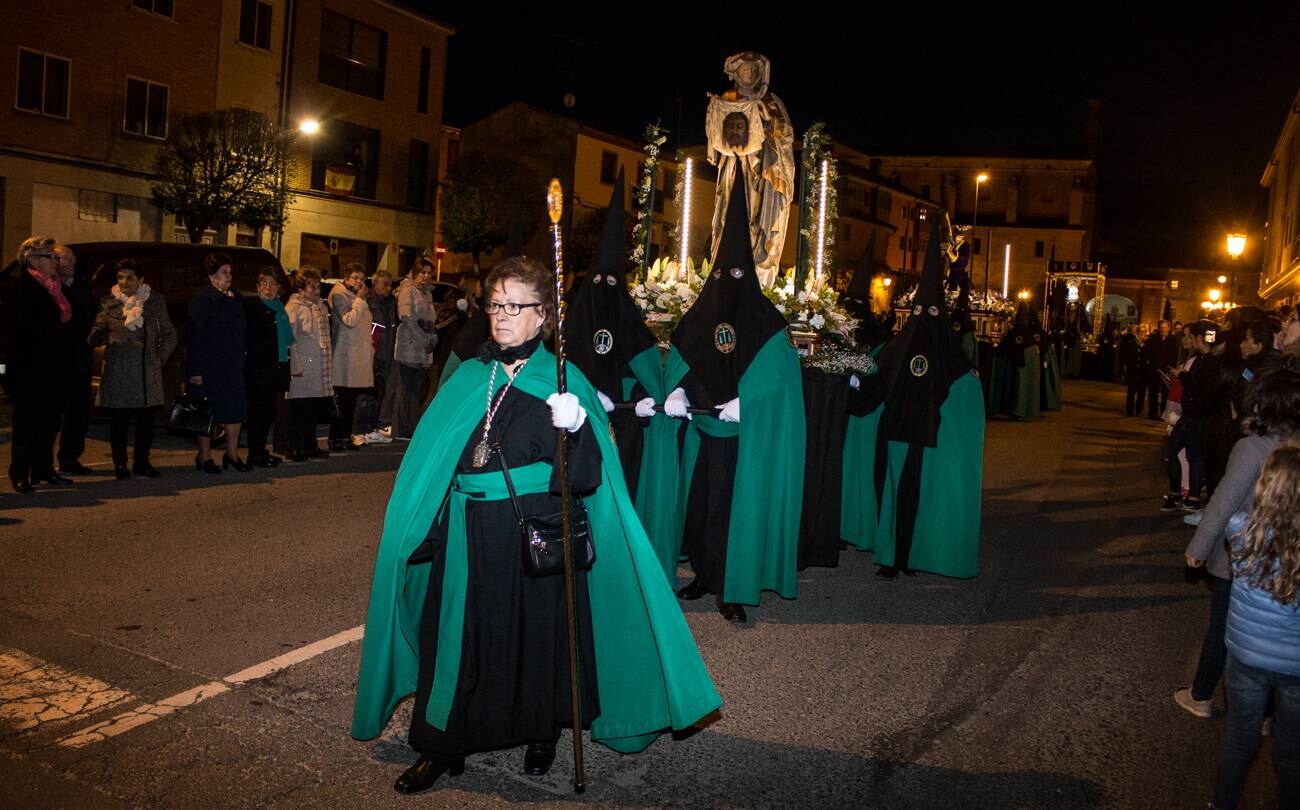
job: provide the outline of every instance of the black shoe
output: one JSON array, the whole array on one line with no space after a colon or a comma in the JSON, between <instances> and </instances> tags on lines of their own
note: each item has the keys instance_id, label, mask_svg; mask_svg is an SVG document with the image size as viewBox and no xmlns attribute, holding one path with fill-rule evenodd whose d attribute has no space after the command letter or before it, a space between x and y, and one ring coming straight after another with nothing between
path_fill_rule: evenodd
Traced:
<instances>
[{"instance_id":1,"label":"black shoe","mask_svg":"<svg viewBox=\"0 0 1300 810\"><path fill-rule=\"evenodd\" d=\"M677 596L684 600L691 601L699 599L708 593L708 589L699 578L697 578L677 592Z\"/></svg>"},{"instance_id":2,"label":"black shoe","mask_svg":"<svg viewBox=\"0 0 1300 810\"><path fill-rule=\"evenodd\" d=\"M336 441L330 441L329 446L329 450L332 452L345 452L351 449L350 442Z\"/></svg>"},{"instance_id":3,"label":"black shoe","mask_svg":"<svg viewBox=\"0 0 1300 810\"><path fill-rule=\"evenodd\" d=\"M209 474L220 474L222 471L211 458L202 461L196 454L195 461L196 469Z\"/></svg>"},{"instance_id":4,"label":"black shoe","mask_svg":"<svg viewBox=\"0 0 1300 810\"><path fill-rule=\"evenodd\" d=\"M231 456L223 454L222 470L232 467L240 472L248 472L252 470L252 466L235 456Z\"/></svg>"},{"instance_id":5,"label":"black shoe","mask_svg":"<svg viewBox=\"0 0 1300 810\"><path fill-rule=\"evenodd\" d=\"M32 479L33 483L37 483L46 482L55 485L72 485L74 481L57 473L52 472L47 474L32 475Z\"/></svg>"},{"instance_id":6,"label":"black shoe","mask_svg":"<svg viewBox=\"0 0 1300 810\"><path fill-rule=\"evenodd\" d=\"M879 579L892 581L898 579L899 574L898 569L892 566L881 565L878 569L875 575Z\"/></svg>"},{"instance_id":7,"label":"black shoe","mask_svg":"<svg viewBox=\"0 0 1300 810\"><path fill-rule=\"evenodd\" d=\"M269 452L265 457L272 467L277 466L283 462L284 458Z\"/></svg>"},{"instance_id":8,"label":"black shoe","mask_svg":"<svg viewBox=\"0 0 1300 810\"><path fill-rule=\"evenodd\" d=\"M531 776L543 776L548 772L555 758L556 750L556 742L534 743L528 745L524 757L524 773Z\"/></svg>"},{"instance_id":9,"label":"black shoe","mask_svg":"<svg viewBox=\"0 0 1300 810\"><path fill-rule=\"evenodd\" d=\"M114 471L114 473L116 480L128 480L131 476L131 471L124 465L116 465Z\"/></svg>"},{"instance_id":10,"label":"black shoe","mask_svg":"<svg viewBox=\"0 0 1300 810\"><path fill-rule=\"evenodd\" d=\"M737 624L747 622L747 615L743 605L723 602L718 604L719 613L728 621Z\"/></svg>"},{"instance_id":11,"label":"black shoe","mask_svg":"<svg viewBox=\"0 0 1300 810\"><path fill-rule=\"evenodd\" d=\"M1167 494L1164 498L1159 510L1168 512L1181 510L1182 500L1181 496L1173 494Z\"/></svg>"},{"instance_id":12,"label":"black shoe","mask_svg":"<svg viewBox=\"0 0 1300 810\"><path fill-rule=\"evenodd\" d=\"M308 458L326 458L329 456L329 452L319 447L314 447L305 452Z\"/></svg>"},{"instance_id":13,"label":"black shoe","mask_svg":"<svg viewBox=\"0 0 1300 810\"><path fill-rule=\"evenodd\" d=\"M307 462L308 454L302 452L294 451L288 454L286 458L287 462L298 463Z\"/></svg>"},{"instance_id":14,"label":"black shoe","mask_svg":"<svg viewBox=\"0 0 1300 810\"><path fill-rule=\"evenodd\" d=\"M133 466L133 471L135 475L150 478L157 478L162 474L155 468L147 462L141 463L136 462Z\"/></svg>"},{"instance_id":15,"label":"black shoe","mask_svg":"<svg viewBox=\"0 0 1300 810\"><path fill-rule=\"evenodd\" d=\"M17 479L11 479L12 486L15 492L25 494L34 492L34 488L31 482L26 478L19 478Z\"/></svg>"},{"instance_id":16,"label":"black shoe","mask_svg":"<svg viewBox=\"0 0 1300 810\"><path fill-rule=\"evenodd\" d=\"M68 475L93 475L96 471L78 462L73 462L69 464L59 464L59 472Z\"/></svg>"},{"instance_id":17,"label":"black shoe","mask_svg":"<svg viewBox=\"0 0 1300 810\"><path fill-rule=\"evenodd\" d=\"M403 794L414 794L431 788L443 773L448 773L452 776L460 776L464 770L464 758L460 757L453 760L441 758L434 759L422 756L418 761L399 776L393 786L396 791Z\"/></svg>"},{"instance_id":18,"label":"black shoe","mask_svg":"<svg viewBox=\"0 0 1300 810\"><path fill-rule=\"evenodd\" d=\"M270 457L265 455L261 456L250 456L247 462L249 465L261 468L270 468L275 466L279 463L271 461Z\"/></svg>"}]
</instances>

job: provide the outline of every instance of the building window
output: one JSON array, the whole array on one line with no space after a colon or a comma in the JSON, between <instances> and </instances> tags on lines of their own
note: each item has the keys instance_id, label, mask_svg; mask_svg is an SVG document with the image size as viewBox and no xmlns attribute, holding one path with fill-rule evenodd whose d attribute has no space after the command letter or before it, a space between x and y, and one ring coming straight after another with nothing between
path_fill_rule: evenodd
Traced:
<instances>
[{"instance_id":1,"label":"building window","mask_svg":"<svg viewBox=\"0 0 1300 810\"><path fill-rule=\"evenodd\" d=\"M124 132L161 139L166 137L169 87L146 80L127 77Z\"/></svg>"},{"instance_id":2,"label":"building window","mask_svg":"<svg viewBox=\"0 0 1300 810\"><path fill-rule=\"evenodd\" d=\"M174 0L132 0L132 4L135 8L169 18L173 17L173 12Z\"/></svg>"},{"instance_id":3,"label":"building window","mask_svg":"<svg viewBox=\"0 0 1300 810\"><path fill-rule=\"evenodd\" d=\"M322 18L318 80L324 84L380 100L384 99L384 78L387 38L386 32L337 13L325 10Z\"/></svg>"},{"instance_id":4,"label":"building window","mask_svg":"<svg viewBox=\"0 0 1300 810\"><path fill-rule=\"evenodd\" d=\"M251 226L243 224L237 224L235 230L235 244L238 246L259 247L261 243L261 228L255 228Z\"/></svg>"},{"instance_id":5,"label":"building window","mask_svg":"<svg viewBox=\"0 0 1300 810\"><path fill-rule=\"evenodd\" d=\"M431 62L431 48L421 46L420 52L420 62L418 78L417 112L424 114L428 113L429 101L429 93Z\"/></svg>"},{"instance_id":6,"label":"building window","mask_svg":"<svg viewBox=\"0 0 1300 810\"><path fill-rule=\"evenodd\" d=\"M979 238L975 238L973 241L973 246L972 250L975 255L980 255L982 252L982 240Z\"/></svg>"},{"instance_id":7,"label":"building window","mask_svg":"<svg viewBox=\"0 0 1300 810\"><path fill-rule=\"evenodd\" d=\"M272 10L271 4L260 0L241 0L238 38L240 42L264 50L270 50L270 45Z\"/></svg>"},{"instance_id":8,"label":"building window","mask_svg":"<svg viewBox=\"0 0 1300 810\"><path fill-rule=\"evenodd\" d=\"M111 193L80 189L78 203L78 219L84 221L115 223L118 217L117 202L117 194Z\"/></svg>"},{"instance_id":9,"label":"building window","mask_svg":"<svg viewBox=\"0 0 1300 810\"><path fill-rule=\"evenodd\" d=\"M852 242L852 232L851 225L847 223L842 224L841 236L841 240L845 242Z\"/></svg>"},{"instance_id":10,"label":"building window","mask_svg":"<svg viewBox=\"0 0 1300 810\"><path fill-rule=\"evenodd\" d=\"M664 196L670 198L675 198L677 187L677 173L675 169L665 168L663 171L663 184Z\"/></svg>"},{"instance_id":11,"label":"building window","mask_svg":"<svg viewBox=\"0 0 1300 810\"><path fill-rule=\"evenodd\" d=\"M379 131L336 120L329 123L327 132L324 128L313 140L311 187L316 190L327 191L338 196L375 199L378 175L380 136Z\"/></svg>"},{"instance_id":12,"label":"building window","mask_svg":"<svg viewBox=\"0 0 1300 810\"><path fill-rule=\"evenodd\" d=\"M63 118L68 118L70 83L70 60L20 48L18 58L17 92L16 107L22 110Z\"/></svg>"},{"instance_id":13,"label":"building window","mask_svg":"<svg viewBox=\"0 0 1300 810\"><path fill-rule=\"evenodd\" d=\"M429 159L429 144L423 141L412 139L410 145L407 177L406 206L425 210L427 206L428 171Z\"/></svg>"},{"instance_id":14,"label":"building window","mask_svg":"<svg viewBox=\"0 0 1300 810\"><path fill-rule=\"evenodd\" d=\"M606 151L602 151L600 171L600 183L613 185L617 171L617 156L614 152Z\"/></svg>"},{"instance_id":15,"label":"building window","mask_svg":"<svg viewBox=\"0 0 1300 810\"><path fill-rule=\"evenodd\" d=\"M1041 240L1035 241L1034 254L1034 258L1043 258L1045 251L1045 242Z\"/></svg>"},{"instance_id":16,"label":"building window","mask_svg":"<svg viewBox=\"0 0 1300 810\"><path fill-rule=\"evenodd\" d=\"M459 157L459 140L449 139L446 144L446 170L449 174L454 171L458 163Z\"/></svg>"},{"instance_id":17,"label":"building window","mask_svg":"<svg viewBox=\"0 0 1300 810\"><path fill-rule=\"evenodd\" d=\"M929 199L931 195L931 186L928 184L923 184L920 189L921 196L925 198Z\"/></svg>"}]
</instances>

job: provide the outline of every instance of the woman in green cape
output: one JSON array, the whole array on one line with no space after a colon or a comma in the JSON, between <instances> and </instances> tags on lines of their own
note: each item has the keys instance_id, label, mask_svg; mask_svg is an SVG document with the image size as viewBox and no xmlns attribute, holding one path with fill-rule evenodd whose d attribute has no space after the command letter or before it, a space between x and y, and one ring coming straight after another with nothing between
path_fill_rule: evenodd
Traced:
<instances>
[{"instance_id":1,"label":"woman in green cape","mask_svg":"<svg viewBox=\"0 0 1300 810\"><path fill-rule=\"evenodd\" d=\"M358 740L379 736L398 702L414 692L415 702L409 738L420 759L393 786L405 794L427 789L445 772L460 773L467 753L525 745L524 772L544 775L553 760L556 739L571 717L563 577L526 577L521 568L519 530L500 466L503 459L526 515L558 512L558 472L554 467L557 428L569 431L571 485L588 510L595 551L595 565L576 577L581 714L592 739L622 753L642 750L662 731L686 728L722 705L632 506L596 392L577 369L568 369L569 393L558 395L554 358L540 343L554 312L549 272L535 261L515 257L493 269L486 286L491 339L449 379L426 412L398 472L378 553L362 652L352 731Z\"/></svg>"}]
</instances>

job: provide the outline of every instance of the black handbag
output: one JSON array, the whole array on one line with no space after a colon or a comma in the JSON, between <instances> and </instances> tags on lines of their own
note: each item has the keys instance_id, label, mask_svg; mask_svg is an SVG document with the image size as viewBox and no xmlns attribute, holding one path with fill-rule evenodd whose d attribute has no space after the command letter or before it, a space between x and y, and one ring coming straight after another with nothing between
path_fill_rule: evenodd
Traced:
<instances>
[{"instance_id":1,"label":"black handbag","mask_svg":"<svg viewBox=\"0 0 1300 810\"><path fill-rule=\"evenodd\" d=\"M498 446L494 450L501 467L509 495L517 517L520 535L522 564L524 574L533 577L550 576L564 573L564 552L563 515L559 512L549 515L525 517L521 510L503 454ZM589 570L596 559L587 510L579 498L571 497L569 513L570 533L573 544L573 562L575 571Z\"/></svg>"},{"instance_id":2,"label":"black handbag","mask_svg":"<svg viewBox=\"0 0 1300 810\"><path fill-rule=\"evenodd\" d=\"M168 419L168 430L173 433L194 436L211 436L214 425L212 404L207 400L185 394L179 394L173 399Z\"/></svg>"}]
</instances>

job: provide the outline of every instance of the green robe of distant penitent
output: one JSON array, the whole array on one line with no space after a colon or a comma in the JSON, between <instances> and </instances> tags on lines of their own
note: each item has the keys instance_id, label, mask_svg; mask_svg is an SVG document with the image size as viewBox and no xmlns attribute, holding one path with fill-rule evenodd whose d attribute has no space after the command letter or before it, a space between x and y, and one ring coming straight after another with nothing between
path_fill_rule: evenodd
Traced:
<instances>
[{"instance_id":1,"label":"green robe of distant penitent","mask_svg":"<svg viewBox=\"0 0 1300 810\"><path fill-rule=\"evenodd\" d=\"M687 494L698 454L701 432L718 437L739 436L738 458L727 544L723 602L759 605L761 591L771 590L786 598L795 598L806 439L806 425L799 360L783 330L773 334L755 356L739 380L738 393L741 405L740 423L724 422L712 416L697 415L690 421L682 449L680 490L676 508L675 541L679 549L684 528ZM666 363L665 390L672 391L690 370L685 360L673 346Z\"/></svg>"},{"instance_id":2,"label":"green robe of distant penitent","mask_svg":"<svg viewBox=\"0 0 1300 810\"><path fill-rule=\"evenodd\" d=\"M627 494L615 447L609 437L605 413L592 388L577 368L568 366L568 389L577 396L592 420L602 457L602 485L584 501L588 509L597 558L587 577L598 671L597 684L602 714L592 723L591 738L622 754L643 750L661 732L686 728L722 705L672 591ZM409 555L423 542L448 491L453 471L472 431L481 424L489 365L469 360L448 379L424 415L400 466L386 515L370 596L351 734L360 740L379 736L397 704L416 690L421 615L428 585L430 563L408 564ZM450 537L446 563L436 672L458 675L467 570L464 533ZM557 389L554 357L541 346L513 383L519 390L543 400ZM444 728L456 683L440 682L436 674L426 719L436 727Z\"/></svg>"},{"instance_id":3,"label":"green robe of distant penitent","mask_svg":"<svg viewBox=\"0 0 1300 810\"><path fill-rule=\"evenodd\" d=\"M960 578L975 577L978 572L983 455L984 419L983 394L979 380L972 372L954 381L940 410L940 421L936 447L922 449L919 505L908 560L895 560L895 539L899 485L905 480L903 470L909 447L907 443L889 441L877 531L874 539L875 563L887 566L905 567Z\"/></svg>"},{"instance_id":4,"label":"green robe of distant penitent","mask_svg":"<svg viewBox=\"0 0 1300 810\"><path fill-rule=\"evenodd\" d=\"M1050 344L1043 349L1046 361L1042 366L1040 407L1042 411L1061 411L1061 378L1056 349Z\"/></svg>"},{"instance_id":5,"label":"green robe of distant penitent","mask_svg":"<svg viewBox=\"0 0 1300 810\"><path fill-rule=\"evenodd\" d=\"M681 542L681 530L677 516L683 491L681 479L678 439L679 421L657 411L644 429L640 468L633 500L647 535L669 582L675 585ZM628 365L634 378L624 378L624 397L630 397L632 385L639 384L656 403L663 403L671 389L665 384L663 355L657 344L636 355Z\"/></svg>"},{"instance_id":6,"label":"green robe of distant penitent","mask_svg":"<svg viewBox=\"0 0 1300 810\"><path fill-rule=\"evenodd\" d=\"M879 506L876 499L874 466L877 430L883 404L862 416L850 416L846 427L842 468L841 521L840 538L861 551L873 551L879 518ZM871 353L877 356L886 344L880 343Z\"/></svg>"}]
</instances>

